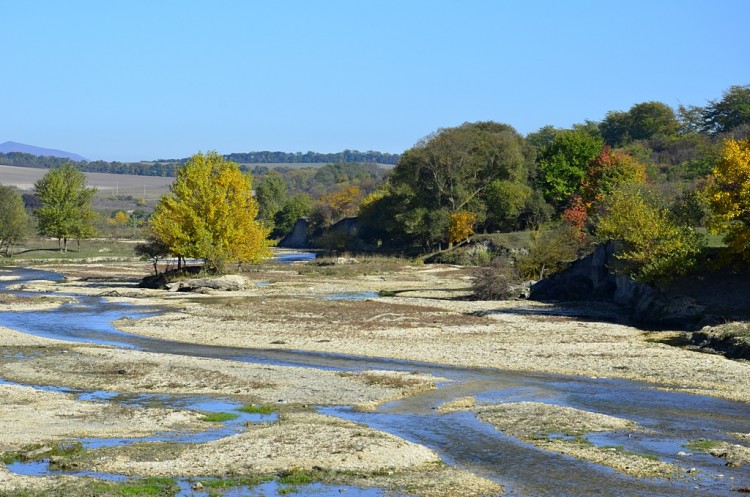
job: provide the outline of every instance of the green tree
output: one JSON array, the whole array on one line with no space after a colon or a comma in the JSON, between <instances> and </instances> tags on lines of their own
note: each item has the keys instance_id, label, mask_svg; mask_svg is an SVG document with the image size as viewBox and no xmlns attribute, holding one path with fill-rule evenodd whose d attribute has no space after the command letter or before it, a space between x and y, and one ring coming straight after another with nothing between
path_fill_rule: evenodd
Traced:
<instances>
[{"instance_id":1,"label":"green tree","mask_svg":"<svg viewBox=\"0 0 750 497\"><path fill-rule=\"evenodd\" d=\"M461 210L473 213L481 224L485 221L488 210L488 190L495 179L526 186L535 173L534 148L509 125L492 122L477 122L440 130L424 139L404 153L389 179L388 195L374 203L383 207L382 213L392 212L394 223L377 222L371 214L376 213L370 205L364 212L365 224L372 221L387 229L391 239L384 243L391 243L397 240L417 242L427 249L437 243L448 242L450 214Z\"/></svg>"},{"instance_id":2,"label":"green tree","mask_svg":"<svg viewBox=\"0 0 750 497\"><path fill-rule=\"evenodd\" d=\"M647 140L657 137L668 137L676 135L680 129L680 123L671 107L663 103L655 101L650 101L633 105L628 112L611 111L607 113L603 121L599 124L599 129L606 143L614 147L620 147L637 140Z\"/></svg>"},{"instance_id":3,"label":"green tree","mask_svg":"<svg viewBox=\"0 0 750 497\"><path fill-rule=\"evenodd\" d=\"M37 219L40 234L56 238L62 243L60 247L62 251L67 251L67 243L70 238L81 239L93 236L95 232L93 222L96 216L91 204L97 189L87 187L85 174L70 163L66 163L61 166L50 170L47 174L35 183L34 188L35 193L41 203L41 207L35 210L34 214Z\"/></svg>"},{"instance_id":4,"label":"green tree","mask_svg":"<svg viewBox=\"0 0 750 497\"><path fill-rule=\"evenodd\" d=\"M158 239L167 245L172 253L178 256L203 259L208 267L221 272L226 262L255 263L262 261L271 255L267 238L269 230L257 221L258 205L253 196L251 177L242 173L236 163L226 161L216 152L195 154L178 172L170 192L160 199L151 220L151 228Z\"/></svg>"},{"instance_id":5,"label":"green tree","mask_svg":"<svg viewBox=\"0 0 750 497\"><path fill-rule=\"evenodd\" d=\"M22 198L12 187L0 185L0 250L4 251L6 257L12 256L13 246L24 239L28 235L29 227L29 221Z\"/></svg>"},{"instance_id":6,"label":"green tree","mask_svg":"<svg viewBox=\"0 0 750 497\"><path fill-rule=\"evenodd\" d=\"M534 151L513 128L507 125L493 122L465 123L457 128L442 129L426 138L404 153L393 172L392 181L396 184L407 184L415 193L420 207L431 208L445 208L452 212L463 210L475 212L491 182L498 179L526 182L533 164Z\"/></svg>"},{"instance_id":7,"label":"green tree","mask_svg":"<svg viewBox=\"0 0 750 497\"><path fill-rule=\"evenodd\" d=\"M717 101L710 101L703 111L703 129L708 132L713 134L731 131L743 125L750 125L750 85L743 86L731 86L723 95L722 99Z\"/></svg>"},{"instance_id":8,"label":"green tree","mask_svg":"<svg viewBox=\"0 0 750 497\"><path fill-rule=\"evenodd\" d=\"M291 231L298 219L310 215L313 207L313 202L309 195L305 194L292 195L287 199L284 205L276 214L274 220L275 227L272 235L278 237L282 236Z\"/></svg>"},{"instance_id":9,"label":"green tree","mask_svg":"<svg viewBox=\"0 0 750 497\"><path fill-rule=\"evenodd\" d=\"M614 240L620 245L615 255L624 265L620 270L630 275L636 280L648 283L667 281L687 271L693 264L703 245L703 238L690 227L678 224L672 217L669 209L642 189L639 185L622 184L602 200L600 211L596 220L596 235L601 241Z\"/></svg>"},{"instance_id":10,"label":"green tree","mask_svg":"<svg viewBox=\"0 0 750 497\"><path fill-rule=\"evenodd\" d=\"M571 197L576 191L586 172L588 163L601 152L603 144L602 139L580 130L564 130L557 133L551 143L540 152L539 159L539 164L542 174L542 185L545 196L556 208L561 209L565 207Z\"/></svg>"},{"instance_id":11,"label":"green tree","mask_svg":"<svg viewBox=\"0 0 750 497\"><path fill-rule=\"evenodd\" d=\"M273 228L276 213L280 211L284 205L286 198L287 188L280 174L272 170L259 182L255 189L255 197L258 203L259 212L258 219L264 222L268 227Z\"/></svg>"}]
</instances>

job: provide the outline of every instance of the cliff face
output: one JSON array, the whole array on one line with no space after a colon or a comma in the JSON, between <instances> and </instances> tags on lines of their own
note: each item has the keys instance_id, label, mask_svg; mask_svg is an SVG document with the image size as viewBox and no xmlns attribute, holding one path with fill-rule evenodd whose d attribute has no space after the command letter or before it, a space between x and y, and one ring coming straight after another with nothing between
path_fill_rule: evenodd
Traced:
<instances>
[{"instance_id":1,"label":"cliff face","mask_svg":"<svg viewBox=\"0 0 750 497\"><path fill-rule=\"evenodd\" d=\"M662 291L652 286L637 283L628 276L615 274L612 269L617 266L618 262L614 255L614 244L608 243L597 247L593 253L575 262L566 270L532 285L530 299L545 301L601 301L615 303L630 310L630 318L634 324L651 327L665 327L683 329L696 329L716 321L707 312L706 307L690 296L682 296Z\"/></svg>"}]
</instances>

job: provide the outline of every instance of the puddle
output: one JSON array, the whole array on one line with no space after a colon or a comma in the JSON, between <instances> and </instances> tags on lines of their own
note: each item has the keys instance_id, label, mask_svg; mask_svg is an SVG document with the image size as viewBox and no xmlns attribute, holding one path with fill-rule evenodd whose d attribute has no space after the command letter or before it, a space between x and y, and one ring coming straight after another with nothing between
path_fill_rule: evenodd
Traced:
<instances>
[{"instance_id":1,"label":"puddle","mask_svg":"<svg viewBox=\"0 0 750 497\"><path fill-rule=\"evenodd\" d=\"M317 254L308 252L299 252L301 253L282 254L275 256L272 260L280 263L289 264L295 262L311 261L316 259Z\"/></svg>"},{"instance_id":2,"label":"puddle","mask_svg":"<svg viewBox=\"0 0 750 497\"><path fill-rule=\"evenodd\" d=\"M333 301L344 300L363 300L375 298L379 297L379 292L363 292L357 293L353 292L351 293L342 293L324 297L323 300Z\"/></svg>"}]
</instances>

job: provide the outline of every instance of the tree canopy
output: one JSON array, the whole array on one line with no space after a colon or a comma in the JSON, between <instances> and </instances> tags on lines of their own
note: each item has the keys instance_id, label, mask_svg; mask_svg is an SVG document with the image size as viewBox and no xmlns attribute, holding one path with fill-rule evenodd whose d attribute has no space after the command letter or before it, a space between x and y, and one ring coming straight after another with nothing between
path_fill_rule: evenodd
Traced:
<instances>
[{"instance_id":1,"label":"tree canopy","mask_svg":"<svg viewBox=\"0 0 750 497\"><path fill-rule=\"evenodd\" d=\"M67 251L67 243L69 239L81 239L88 238L94 235L95 231L92 223L96 216L92 206L92 201L97 189L86 187L86 176L72 164L68 162L59 167L52 169L34 184L34 192L42 205L33 212L38 222L38 229L40 234L56 238L62 242L61 251Z\"/></svg>"},{"instance_id":2,"label":"tree canopy","mask_svg":"<svg viewBox=\"0 0 750 497\"><path fill-rule=\"evenodd\" d=\"M25 210L23 201L21 197L12 187L0 185L0 251L4 251L6 256L12 256L12 247L27 236L29 229L28 217Z\"/></svg>"},{"instance_id":3,"label":"tree canopy","mask_svg":"<svg viewBox=\"0 0 750 497\"><path fill-rule=\"evenodd\" d=\"M220 271L226 262L257 263L271 256L268 239L269 229L257 221L258 205L253 196L251 176L242 173L236 163L225 161L217 152L197 153L179 170L170 192L160 199L151 220L151 229L158 239L167 245L173 254L182 257L203 259L208 267Z\"/></svg>"},{"instance_id":4,"label":"tree canopy","mask_svg":"<svg viewBox=\"0 0 750 497\"><path fill-rule=\"evenodd\" d=\"M728 244L731 253L736 255L750 263L750 138L743 140L726 140L721 159L712 171L712 179L706 188L709 203L713 214L711 225L714 232L725 233L725 240Z\"/></svg>"}]
</instances>

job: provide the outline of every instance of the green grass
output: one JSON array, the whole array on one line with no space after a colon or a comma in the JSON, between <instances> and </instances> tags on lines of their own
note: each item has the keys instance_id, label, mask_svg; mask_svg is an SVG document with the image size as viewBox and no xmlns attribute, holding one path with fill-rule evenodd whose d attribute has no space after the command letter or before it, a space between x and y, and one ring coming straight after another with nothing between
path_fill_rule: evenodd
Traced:
<instances>
[{"instance_id":1,"label":"green grass","mask_svg":"<svg viewBox=\"0 0 750 497\"><path fill-rule=\"evenodd\" d=\"M210 413L203 416L200 420L206 422L224 422L229 421L235 419L239 417L239 415L235 413L221 412L214 413Z\"/></svg>"},{"instance_id":2,"label":"green grass","mask_svg":"<svg viewBox=\"0 0 750 497\"><path fill-rule=\"evenodd\" d=\"M248 405L238 408L237 411L250 414L257 414L268 415L273 413L277 411L275 407L267 405Z\"/></svg>"},{"instance_id":3,"label":"green grass","mask_svg":"<svg viewBox=\"0 0 750 497\"><path fill-rule=\"evenodd\" d=\"M279 476L279 483L287 485L292 485L307 484L317 482L320 478L315 475L315 473L307 471L294 469Z\"/></svg>"},{"instance_id":4,"label":"green grass","mask_svg":"<svg viewBox=\"0 0 750 497\"><path fill-rule=\"evenodd\" d=\"M39 239L30 239L14 248L14 256L4 262L31 260L37 260L53 262L71 260L94 258L135 258L134 244L115 240L82 240L79 248L75 240L68 240L68 252L60 252L57 240Z\"/></svg>"},{"instance_id":5,"label":"green grass","mask_svg":"<svg viewBox=\"0 0 750 497\"><path fill-rule=\"evenodd\" d=\"M719 446L720 442L704 439L700 439L696 440L693 440L687 443L685 447L691 450L698 451L706 452Z\"/></svg>"},{"instance_id":6,"label":"green grass","mask_svg":"<svg viewBox=\"0 0 750 497\"><path fill-rule=\"evenodd\" d=\"M84 452L81 442L61 442L57 444L49 447L49 450L42 451L36 454L31 455L31 453L45 446L39 444L34 444L26 446L19 451L13 451L5 452L0 455L0 461L7 465L16 462L24 462L48 459L51 457L73 457L82 455Z\"/></svg>"}]
</instances>

